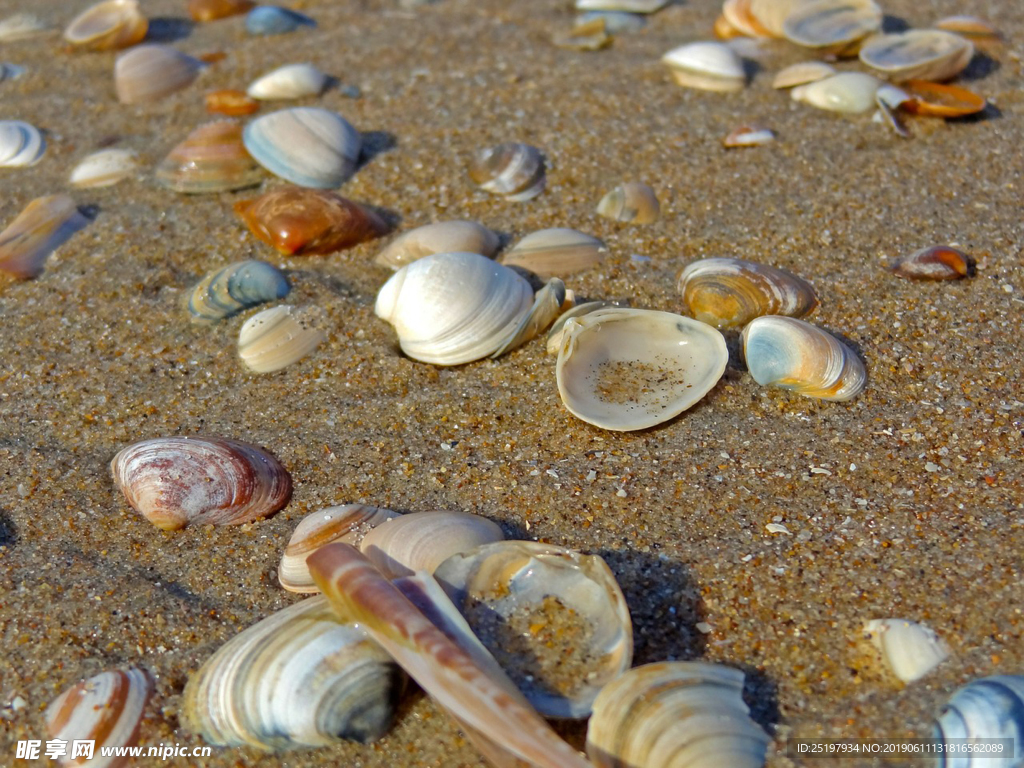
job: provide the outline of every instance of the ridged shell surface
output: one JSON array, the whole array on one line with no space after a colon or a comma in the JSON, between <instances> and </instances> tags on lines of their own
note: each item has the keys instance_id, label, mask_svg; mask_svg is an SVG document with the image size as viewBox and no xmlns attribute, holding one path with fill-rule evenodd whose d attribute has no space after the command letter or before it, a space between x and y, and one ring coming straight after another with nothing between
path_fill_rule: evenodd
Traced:
<instances>
[{"instance_id":1,"label":"ridged shell surface","mask_svg":"<svg viewBox=\"0 0 1024 768\"><path fill-rule=\"evenodd\" d=\"M34 165L41 159L46 149L46 143L40 131L29 123L15 120L0 120L0 167L26 167Z\"/></svg>"},{"instance_id":2,"label":"ridged shell surface","mask_svg":"<svg viewBox=\"0 0 1024 768\"><path fill-rule=\"evenodd\" d=\"M608 249L600 239L569 228L552 228L531 233L518 242L514 247L502 256L501 263L526 269L544 280L553 277L564 278L598 265L607 254Z\"/></svg>"},{"instance_id":3,"label":"ridged shell surface","mask_svg":"<svg viewBox=\"0 0 1024 768\"><path fill-rule=\"evenodd\" d=\"M81 160L74 168L69 179L71 185L80 188L91 188L111 186L135 173L138 168L138 164L135 153L127 149L109 148L92 153Z\"/></svg>"},{"instance_id":4,"label":"ridged shell surface","mask_svg":"<svg viewBox=\"0 0 1024 768\"><path fill-rule=\"evenodd\" d=\"M480 545L503 540L505 535L497 524L483 517L468 513L444 511L430 511L405 514L375 526L362 538L359 548L388 578L411 575L417 571L434 572L439 565L453 555L468 551Z\"/></svg>"},{"instance_id":5,"label":"ridged shell surface","mask_svg":"<svg viewBox=\"0 0 1024 768\"><path fill-rule=\"evenodd\" d=\"M768 37L772 34L754 17L751 11L751 0L725 0L722 5L722 14L719 18L724 21L724 25L720 22L716 22L716 31L733 31L728 37L739 35L750 37Z\"/></svg>"},{"instance_id":6,"label":"ridged shell surface","mask_svg":"<svg viewBox=\"0 0 1024 768\"><path fill-rule=\"evenodd\" d=\"M275 613L225 643L188 681L183 696L183 710L189 726L211 744L227 746L251 746L265 751L326 746L347 739L367 743L380 738L389 728L407 679L391 658L359 629L340 620L325 599L318 596L301 601Z\"/></svg>"},{"instance_id":7,"label":"ridged shell surface","mask_svg":"<svg viewBox=\"0 0 1024 768\"><path fill-rule=\"evenodd\" d=\"M326 334L310 321L309 314L286 304L264 310L249 318L240 330L238 344L239 356L247 368L257 373L268 373L280 370L296 362L312 352L326 339Z\"/></svg>"},{"instance_id":8,"label":"ridged shell surface","mask_svg":"<svg viewBox=\"0 0 1024 768\"><path fill-rule=\"evenodd\" d=\"M410 263L426 256L439 253L462 252L470 252L491 257L497 252L500 242L498 237L493 231L474 221L443 221L422 226L401 234L385 247L374 259L375 263L396 270Z\"/></svg>"},{"instance_id":9,"label":"ridged shell surface","mask_svg":"<svg viewBox=\"0 0 1024 768\"><path fill-rule=\"evenodd\" d=\"M121 490L129 504L159 528L173 530L192 524L232 525L250 522L273 514L285 506L291 497L292 483L287 471L269 452L239 441L213 437L181 437L151 438L131 445L118 452L110 464L115 486Z\"/></svg>"},{"instance_id":10,"label":"ridged shell surface","mask_svg":"<svg viewBox=\"0 0 1024 768\"><path fill-rule=\"evenodd\" d=\"M59 194L34 199L0 234L0 273L5 273L19 279L33 278L42 273L46 259L55 250L88 224L88 219L80 213L73 200L67 195Z\"/></svg>"},{"instance_id":11,"label":"ridged shell surface","mask_svg":"<svg viewBox=\"0 0 1024 768\"><path fill-rule=\"evenodd\" d=\"M306 558L322 546L337 541L350 544L358 547L366 534L376 526L400 516L396 511L360 504L350 504L329 507L310 514L303 518L295 528L279 564L278 573L280 584L287 590L300 593L310 593L319 591L310 574Z\"/></svg>"},{"instance_id":12,"label":"ridged shell surface","mask_svg":"<svg viewBox=\"0 0 1024 768\"><path fill-rule=\"evenodd\" d=\"M63 765L87 765L91 768L118 768L129 763L127 756L101 756L101 747L128 747L136 744L140 725L146 705L154 689L154 683L148 672L138 667L125 670L110 670L78 683L63 693L48 706L45 715L48 736L67 742L70 752L70 743L75 740L92 740L96 742L92 759L60 760Z\"/></svg>"},{"instance_id":13,"label":"ridged shell surface","mask_svg":"<svg viewBox=\"0 0 1024 768\"><path fill-rule=\"evenodd\" d=\"M685 303L695 318L719 329L741 327L756 317L764 315L784 315L794 317L803 317L812 312L819 303L813 287L806 281L784 270L766 265L732 258L709 258L690 263L679 276L679 289Z\"/></svg>"},{"instance_id":14,"label":"ridged shell surface","mask_svg":"<svg viewBox=\"0 0 1024 768\"><path fill-rule=\"evenodd\" d=\"M746 73L742 60L728 45L713 41L698 41L675 48L663 55L661 60L670 70L678 85L717 92L740 92L746 84Z\"/></svg>"},{"instance_id":15,"label":"ridged shell surface","mask_svg":"<svg viewBox=\"0 0 1024 768\"><path fill-rule=\"evenodd\" d=\"M860 72L843 72L805 85L794 87L791 92L792 100L799 101L824 110L845 113L862 113L877 107L875 96L882 82L870 75Z\"/></svg>"},{"instance_id":16,"label":"ridged shell surface","mask_svg":"<svg viewBox=\"0 0 1024 768\"><path fill-rule=\"evenodd\" d=\"M362 142L359 132L339 114L325 109L313 107L296 107L271 113L258 118L247 125L243 134L245 145L251 155L271 173L300 186L326 189L339 187L355 172L360 154Z\"/></svg>"},{"instance_id":17,"label":"ridged shell surface","mask_svg":"<svg viewBox=\"0 0 1024 768\"><path fill-rule=\"evenodd\" d=\"M563 403L572 414L595 426L616 431L629 431L647 428L671 419L691 407L713 388L724 372L728 359L728 351L722 334L708 325L674 313L628 308L606 308L566 321L556 367L557 386Z\"/></svg>"},{"instance_id":18,"label":"ridged shell surface","mask_svg":"<svg viewBox=\"0 0 1024 768\"><path fill-rule=\"evenodd\" d=\"M794 391L804 396L836 401L851 400L866 387L866 371L859 358L851 349L827 332L798 319L779 316L767 316L754 319L742 330L742 344L748 370L757 383Z\"/></svg>"},{"instance_id":19,"label":"ridged shell surface","mask_svg":"<svg viewBox=\"0 0 1024 768\"><path fill-rule=\"evenodd\" d=\"M316 22L309 17L291 10L276 6L265 5L256 7L247 14L245 22L246 30L252 35L263 36L285 34L304 26L316 27Z\"/></svg>"},{"instance_id":20,"label":"ridged shell surface","mask_svg":"<svg viewBox=\"0 0 1024 768\"><path fill-rule=\"evenodd\" d=\"M749 710L742 697L744 675L741 671L722 665L693 661L652 663L631 669L607 685L597 697L587 731L586 751L596 768L762 768L770 738L749 716Z\"/></svg>"},{"instance_id":21,"label":"ridged shell surface","mask_svg":"<svg viewBox=\"0 0 1024 768\"><path fill-rule=\"evenodd\" d=\"M327 83L328 77L313 65L306 63L300 63L282 66L262 76L252 83L247 90L248 96L261 100L285 100L320 95Z\"/></svg>"},{"instance_id":22,"label":"ridged shell surface","mask_svg":"<svg viewBox=\"0 0 1024 768\"><path fill-rule=\"evenodd\" d=\"M931 246L912 253L896 261L891 268L894 274L903 278L919 280L945 280L958 279L969 276L975 271L974 260L966 253L950 246Z\"/></svg>"},{"instance_id":23,"label":"ridged shell surface","mask_svg":"<svg viewBox=\"0 0 1024 768\"><path fill-rule=\"evenodd\" d=\"M191 292L187 307L194 323L209 325L247 308L268 301L284 298L290 291L290 284L282 271L270 264L256 260L242 260L208 274Z\"/></svg>"},{"instance_id":24,"label":"ridged shell surface","mask_svg":"<svg viewBox=\"0 0 1024 768\"><path fill-rule=\"evenodd\" d=\"M948 744L951 750L949 756L936 762L937 768L1019 768L1023 763L1019 747L1024 741L1024 675L999 675L977 679L956 690L934 722L933 737ZM962 752L963 739L1013 739L1014 757L997 758L991 753L975 755Z\"/></svg>"},{"instance_id":25,"label":"ridged shell surface","mask_svg":"<svg viewBox=\"0 0 1024 768\"><path fill-rule=\"evenodd\" d=\"M139 10L137 0L106 0L87 9L74 19L64 31L64 39L77 50L98 51L126 48L142 41L148 31L148 21Z\"/></svg>"},{"instance_id":26,"label":"ridged shell surface","mask_svg":"<svg viewBox=\"0 0 1024 768\"><path fill-rule=\"evenodd\" d=\"M494 194L503 196L512 201L525 201L536 197L544 190L546 183L546 170L543 156L538 148L523 143L509 142L480 150L474 157L469 168L470 179L483 189Z\"/></svg>"},{"instance_id":27,"label":"ridged shell surface","mask_svg":"<svg viewBox=\"0 0 1024 768\"><path fill-rule=\"evenodd\" d=\"M208 22L248 12L254 8L255 4L252 0L189 0L187 8L190 17L196 22Z\"/></svg>"},{"instance_id":28,"label":"ridged shell surface","mask_svg":"<svg viewBox=\"0 0 1024 768\"><path fill-rule=\"evenodd\" d=\"M906 683L915 681L925 676L949 656L949 648L936 634L932 629L916 622L893 618L872 620L865 623L863 631L879 652L886 667L900 680Z\"/></svg>"},{"instance_id":29,"label":"ridged shell surface","mask_svg":"<svg viewBox=\"0 0 1024 768\"><path fill-rule=\"evenodd\" d=\"M169 46L153 43L136 46L119 55L115 61L114 72L115 87L118 99L122 104L138 104L156 101L186 87L193 82L206 64Z\"/></svg>"},{"instance_id":30,"label":"ridged shell surface","mask_svg":"<svg viewBox=\"0 0 1024 768\"><path fill-rule=\"evenodd\" d=\"M656 222L660 216L660 204L654 191L649 185L637 182L626 182L611 190L599 201L596 211L598 215L617 221L638 224L648 224Z\"/></svg>"},{"instance_id":31,"label":"ridged shell surface","mask_svg":"<svg viewBox=\"0 0 1024 768\"><path fill-rule=\"evenodd\" d=\"M488 356L501 346L533 306L533 291L526 280L509 268L475 253L448 253L428 256L405 266L393 275L378 292L374 313L394 326L402 349L410 358L438 365L458 365Z\"/></svg>"},{"instance_id":32,"label":"ridged shell surface","mask_svg":"<svg viewBox=\"0 0 1024 768\"><path fill-rule=\"evenodd\" d=\"M959 35L941 30L910 30L902 33L879 35L868 40L861 49L859 56L862 63L884 74L894 81L920 80L941 81L950 79L960 73L969 63L974 54L974 46L970 41Z\"/></svg>"},{"instance_id":33,"label":"ridged shell surface","mask_svg":"<svg viewBox=\"0 0 1024 768\"><path fill-rule=\"evenodd\" d=\"M856 49L858 43L866 37L881 30L883 16L881 8L872 0L815 0L801 5L788 15L783 24L783 34L790 42L822 52L841 54Z\"/></svg>"},{"instance_id":34,"label":"ridged shell surface","mask_svg":"<svg viewBox=\"0 0 1024 768\"><path fill-rule=\"evenodd\" d=\"M156 169L156 180L164 187L183 194L208 194L247 188L260 183L264 177L263 171L246 150L242 141L242 126L234 120L219 120L199 126L180 143L176 145Z\"/></svg>"}]
</instances>

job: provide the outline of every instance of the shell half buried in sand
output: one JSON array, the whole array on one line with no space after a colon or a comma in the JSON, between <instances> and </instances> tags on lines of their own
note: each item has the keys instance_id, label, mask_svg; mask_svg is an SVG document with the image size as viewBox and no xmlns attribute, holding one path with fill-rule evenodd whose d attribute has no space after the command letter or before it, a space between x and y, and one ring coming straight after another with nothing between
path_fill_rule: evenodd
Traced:
<instances>
[{"instance_id":1,"label":"shell half buried in sand","mask_svg":"<svg viewBox=\"0 0 1024 768\"><path fill-rule=\"evenodd\" d=\"M286 305L281 305L260 312L248 319L239 332L238 347L239 356L248 368L257 373L268 373L280 370L298 361L316 349L326 338L326 334L310 321L310 314Z\"/></svg>"}]
</instances>

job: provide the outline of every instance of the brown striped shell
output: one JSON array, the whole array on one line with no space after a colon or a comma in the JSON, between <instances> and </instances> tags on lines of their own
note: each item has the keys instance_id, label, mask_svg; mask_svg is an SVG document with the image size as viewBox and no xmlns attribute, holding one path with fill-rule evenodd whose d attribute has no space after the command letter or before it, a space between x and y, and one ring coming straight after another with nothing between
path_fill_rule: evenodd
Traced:
<instances>
[{"instance_id":1,"label":"brown striped shell","mask_svg":"<svg viewBox=\"0 0 1024 768\"><path fill-rule=\"evenodd\" d=\"M552 228L534 232L526 236L501 258L501 263L526 269L543 279L554 277L564 278L597 265L607 256L608 249L600 239L569 228Z\"/></svg>"},{"instance_id":2,"label":"brown striped shell","mask_svg":"<svg viewBox=\"0 0 1024 768\"><path fill-rule=\"evenodd\" d=\"M975 269L974 260L967 254L951 246L939 245L921 249L898 260L891 265L891 271L899 277L920 280L949 280L962 278L972 275Z\"/></svg>"},{"instance_id":3,"label":"brown striped shell","mask_svg":"<svg viewBox=\"0 0 1024 768\"><path fill-rule=\"evenodd\" d=\"M218 437L174 436L144 440L124 448L112 460L111 467L114 483L124 494L129 504L159 528L171 531L192 524L228 525L245 523L271 515L285 506L290 498L292 485L289 473L272 455L257 447L238 441Z\"/></svg>"},{"instance_id":4,"label":"brown striped shell","mask_svg":"<svg viewBox=\"0 0 1024 768\"><path fill-rule=\"evenodd\" d=\"M73 200L67 195L59 194L33 199L0 235L0 275L5 273L18 279L26 279L36 277L42 273L44 263L51 253L88 224L88 219L80 213Z\"/></svg>"},{"instance_id":5,"label":"brown striped shell","mask_svg":"<svg viewBox=\"0 0 1024 768\"><path fill-rule=\"evenodd\" d=\"M240 189L259 184L264 175L261 168L248 153L242 142L242 126L234 120L218 120L200 126L194 130L180 143L176 145L156 169L156 179L161 185L176 192L187 194L215 193Z\"/></svg>"},{"instance_id":6,"label":"brown striped shell","mask_svg":"<svg viewBox=\"0 0 1024 768\"><path fill-rule=\"evenodd\" d=\"M114 70L115 88L118 100L123 104L138 104L157 101L188 86L205 66L203 62L166 45L153 43L134 46L119 55L115 61Z\"/></svg>"}]
</instances>

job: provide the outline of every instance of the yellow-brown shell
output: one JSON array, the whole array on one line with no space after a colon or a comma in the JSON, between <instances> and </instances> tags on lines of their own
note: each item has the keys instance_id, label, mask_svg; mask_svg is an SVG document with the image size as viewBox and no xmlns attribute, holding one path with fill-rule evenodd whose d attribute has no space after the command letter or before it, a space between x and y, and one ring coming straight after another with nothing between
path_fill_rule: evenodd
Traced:
<instances>
[{"instance_id":1,"label":"yellow-brown shell","mask_svg":"<svg viewBox=\"0 0 1024 768\"><path fill-rule=\"evenodd\" d=\"M964 116L979 113L987 107L987 99L967 89L958 86L921 80L911 80L902 84L902 88L909 97L900 107L914 114L947 118Z\"/></svg>"},{"instance_id":2,"label":"yellow-brown shell","mask_svg":"<svg viewBox=\"0 0 1024 768\"><path fill-rule=\"evenodd\" d=\"M259 102L249 96L244 91L233 89L222 89L205 94L205 107L208 112L232 116L241 116L255 113L260 107Z\"/></svg>"},{"instance_id":3,"label":"yellow-brown shell","mask_svg":"<svg viewBox=\"0 0 1024 768\"><path fill-rule=\"evenodd\" d=\"M469 175L472 181L485 190L513 201L525 201L537 196L544 190L546 182L546 173L544 157L538 148L522 143L510 142L483 149L476 154L469 168Z\"/></svg>"},{"instance_id":4,"label":"yellow-brown shell","mask_svg":"<svg viewBox=\"0 0 1024 768\"><path fill-rule=\"evenodd\" d=\"M257 4L251 0L189 0L187 10L190 17L196 22L207 22L248 12Z\"/></svg>"},{"instance_id":5,"label":"yellow-brown shell","mask_svg":"<svg viewBox=\"0 0 1024 768\"><path fill-rule=\"evenodd\" d=\"M940 245L925 248L917 251L896 261L891 267L891 271L899 277L920 280L947 280L958 279L972 275L975 269L974 260L966 253L950 246Z\"/></svg>"},{"instance_id":6,"label":"yellow-brown shell","mask_svg":"<svg viewBox=\"0 0 1024 768\"><path fill-rule=\"evenodd\" d=\"M148 31L148 21L139 10L137 0L105 0L85 10L71 21L64 33L64 38L72 48L85 51L99 51L126 48L142 41Z\"/></svg>"},{"instance_id":7,"label":"yellow-brown shell","mask_svg":"<svg viewBox=\"0 0 1024 768\"><path fill-rule=\"evenodd\" d=\"M648 224L657 221L660 215L660 204L652 187L642 183L630 182L618 186L606 194L598 204L596 211L601 216L618 221L636 224Z\"/></svg>"},{"instance_id":8,"label":"yellow-brown shell","mask_svg":"<svg viewBox=\"0 0 1024 768\"><path fill-rule=\"evenodd\" d=\"M0 235L0 272L18 279L26 279L35 277L42 273L44 264L49 255L88 223L88 219L80 213L73 200L67 195L60 194L33 199Z\"/></svg>"},{"instance_id":9,"label":"yellow-brown shell","mask_svg":"<svg viewBox=\"0 0 1024 768\"><path fill-rule=\"evenodd\" d=\"M176 145L156 169L156 180L163 186L177 192L187 194L206 194L241 189L259 184L264 176L262 169L249 154L242 142L242 126L234 120L218 120L200 126L191 132L184 141Z\"/></svg>"}]
</instances>

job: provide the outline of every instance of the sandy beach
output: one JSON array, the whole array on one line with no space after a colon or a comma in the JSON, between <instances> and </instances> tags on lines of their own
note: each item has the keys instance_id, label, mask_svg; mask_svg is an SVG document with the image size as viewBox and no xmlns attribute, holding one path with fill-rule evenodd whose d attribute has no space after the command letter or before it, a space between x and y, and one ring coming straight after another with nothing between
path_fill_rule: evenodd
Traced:
<instances>
[{"instance_id":1,"label":"sandy beach","mask_svg":"<svg viewBox=\"0 0 1024 768\"><path fill-rule=\"evenodd\" d=\"M51 700L76 681L115 667L144 666L157 680L141 731L141 744L202 745L179 721L181 691L190 673L237 632L299 599L277 584L276 563L302 516L331 504L365 503L401 511L464 510L495 520L510 538L536 539L603 556L623 587L633 619L636 665L665 659L718 661L744 670L752 715L773 737L768 766L815 765L785 756L793 738L922 738L951 692L976 677L1024 673L1024 493L1021 313L1024 308L1024 6L1015 0L879 0L892 24L922 27L956 12L984 16L1003 32L957 81L991 101L983 115L956 120L909 117L909 140L864 116L839 116L802 105L770 87L773 72L808 55L782 40L761 44L749 87L728 96L677 87L658 58L684 41L710 38L719 3L693 0L669 6L601 52L570 52L550 43L575 17L569 2L448 0L404 10L393 0L293 2L318 25L272 38L250 37L241 16L193 26L181 0L141 0L157 38L193 55L226 54L189 87L152 105L125 106L114 98L112 53L67 53L58 31L87 3L0 1L0 18L28 9L55 27L43 37L0 45L0 59L28 69L19 79L0 82L0 118L25 120L45 131L48 152L34 168L0 169L0 222L4 227L35 197L66 191L95 218L49 259L40 278L0 284L0 765L41 765L13 760L18 740L47 738L42 714ZM441 369L402 356L391 328L373 314L374 295L391 273L371 262L387 238L327 256L283 257L252 237L231 206L261 190L186 197L157 186L151 170L193 128L209 119L202 96L218 88L241 88L276 65L313 62L340 84L306 103L336 110L364 134L364 162L340 194L380 209L397 232L445 219L474 219L500 233L506 246L538 228L571 227L604 239L611 255L600 268L566 279L577 295L682 313L676 277L695 258L731 256L785 267L813 283L822 303L811 320L849 342L866 364L869 386L851 403L829 403L758 386L735 358L721 381L697 406L662 426L635 433L608 432L579 421L562 406L542 338L498 359ZM286 466L295 482L292 502L272 518L241 526L160 531L131 509L112 484L108 464L118 450L145 437L212 434L264 446ZM192 325L181 303L207 272L242 258L261 258L285 269L294 287L287 303L314 309L329 337L312 355L277 373L258 376L240 365L235 340L251 309L209 328ZM392 731L378 743L267 755L251 749L215 748L210 758L141 761L139 765L393 768L477 766L483 760L441 710L418 691L405 698ZM863 653L863 622L889 616L927 623L950 646L951 657L920 681L901 687ZM480 191L465 170L475 150L504 141L528 141L548 158L548 188L535 200L518 204ZM901 281L885 269L891 259L934 244L954 244L977 259L977 277L943 283ZM661 198L662 219L644 227L615 223L593 213L603 194L623 181L646 181ZM72 190L67 177L80 158L104 145L136 151L140 173L108 189ZM726 151L721 138L744 123L767 126L778 138L767 146ZM582 749L585 726L560 724L557 730Z\"/></svg>"}]
</instances>

